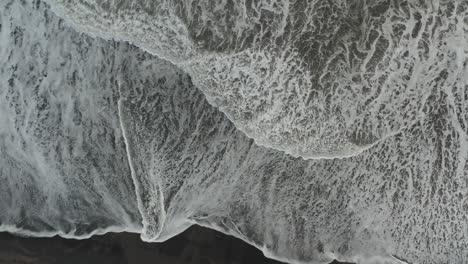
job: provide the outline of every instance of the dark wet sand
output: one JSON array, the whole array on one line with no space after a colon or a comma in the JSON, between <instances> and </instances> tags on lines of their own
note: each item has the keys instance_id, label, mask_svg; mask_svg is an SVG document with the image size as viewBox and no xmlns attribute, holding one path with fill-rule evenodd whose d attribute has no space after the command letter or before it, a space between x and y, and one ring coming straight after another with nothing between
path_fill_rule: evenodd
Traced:
<instances>
[{"instance_id":1,"label":"dark wet sand","mask_svg":"<svg viewBox=\"0 0 468 264\"><path fill-rule=\"evenodd\" d=\"M48 238L24 238L5 233L0 233L0 264L7 264L260 264L267 263L276 264L281 263L264 257L262 252L240 240L202 227L194 226L181 234L163 243L143 243L137 234L121 233L96 236L86 240L69 240L58 237Z\"/></svg>"}]
</instances>

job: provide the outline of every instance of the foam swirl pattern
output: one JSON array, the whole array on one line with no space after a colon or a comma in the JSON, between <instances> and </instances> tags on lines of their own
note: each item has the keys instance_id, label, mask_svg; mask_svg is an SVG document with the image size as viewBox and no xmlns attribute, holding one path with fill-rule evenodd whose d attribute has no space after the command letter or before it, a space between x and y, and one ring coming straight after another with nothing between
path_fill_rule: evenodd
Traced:
<instances>
[{"instance_id":1,"label":"foam swirl pattern","mask_svg":"<svg viewBox=\"0 0 468 264\"><path fill-rule=\"evenodd\" d=\"M225 113L236 126L259 144L305 158L329 158L353 156L422 119L424 102L430 93L431 84L446 75L449 80L461 75L466 54L467 0L450 1L396 1L391 0L295 1L286 0L230 1L169 0L157 1L119 0L87 1L48 0L56 12L86 31L104 37L128 41L176 64L190 74L195 85L204 92L209 102ZM446 64L459 62L457 66ZM451 88L449 83L441 85Z\"/></svg>"},{"instance_id":2,"label":"foam swirl pattern","mask_svg":"<svg viewBox=\"0 0 468 264\"><path fill-rule=\"evenodd\" d=\"M154 68L140 78L159 85L150 86L128 76L120 87L126 87L122 94L121 112L133 159L141 174L135 176L146 181L149 176L157 185L144 185L142 189L162 190L164 221L152 222L146 240L163 240L194 223L200 224L235 235L264 250L266 255L295 263L327 263L334 258L362 263L399 263L397 259L415 263L461 263L467 260L466 220L468 215L466 195L466 179L468 173L466 128L461 123L451 97L460 99L458 106L466 106L466 97L461 94L450 94L439 89L439 84L434 84L422 110L425 117L395 136L384 139L358 156L342 159L305 160L292 157L282 152L258 146L237 129L225 116L209 105L202 94L190 84L188 77L176 71L163 77L150 73L161 72L161 67L155 62L150 64ZM148 215L154 212L154 206L144 206ZM162 215L159 207L155 215Z\"/></svg>"},{"instance_id":3,"label":"foam swirl pattern","mask_svg":"<svg viewBox=\"0 0 468 264\"><path fill-rule=\"evenodd\" d=\"M53 10L73 21L76 28L109 38L128 40L135 37L134 43L173 62L188 73L149 53L128 44L94 38L75 32L38 0L12 1L1 0L0 59L4 62L0 66L0 166L0 228L4 230L41 236L56 233L70 237L85 237L99 231L125 231L140 232L146 241L163 241L193 224L204 225L236 236L258 247L268 256L293 263L327 263L334 259L367 263L464 263L468 261L468 234L466 228L468 216L468 99L465 34L466 22L460 18L463 2L445 2L430 6L450 13L431 23L437 24L441 46L432 47L432 67L414 57L414 66L425 73L408 79L394 79L402 82L401 93L414 93L398 97L381 97L386 108L405 104L414 111L405 116L388 115L399 123L379 134L372 125L367 132L376 134L371 147L359 147L359 152L342 159L302 159L271 148L259 146L239 129L236 119L212 106L214 98L208 90L227 85L227 80L204 87L197 78L209 80L212 66L235 61L257 44L245 42L245 46L216 49L217 45L199 44L182 16L159 16L142 8L124 1L101 2L95 7L92 1L54 2ZM213 31L237 38L226 25L211 22ZM348 110L355 106L341 98L329 103ZM383 128L390 123L371 115L368 121ZM347 133L349 127L334 126L330 117L330 132ZM316 145L309 145L304 149L321 153L335 154ZM183 8L166 3L166 12L182 12ZM158 18L150 21L158 26L143 23L144 13ZM381 90L390 95L399 86L393 85ZM265 54L277 48L265 47L257 51ZM203 12L203 8L192 5L194 10L186 13ZM206 61L206 72L199 66L192 65ZM355 115L354 125L366 115ZM280 28L272 17L268 24ZM113 21L113 32L104 26ZM270 45L291 45L286 41ZM245 1L253 5L264 1ZM287 103L295 111L293 100ZM212 36L211 41L223 40ZM336 134L331 141L338 143ZM244 28L238 32L250 33ZM227 75L227 69L218 73Z\"/></svg>"}]
</instances>

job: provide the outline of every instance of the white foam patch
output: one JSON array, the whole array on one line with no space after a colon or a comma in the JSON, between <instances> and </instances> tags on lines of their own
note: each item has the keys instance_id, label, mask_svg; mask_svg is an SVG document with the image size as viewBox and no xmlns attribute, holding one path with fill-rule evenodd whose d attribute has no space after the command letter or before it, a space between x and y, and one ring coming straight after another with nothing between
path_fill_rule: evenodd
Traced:
<instances>
[{"instance_id":1,"label":"white foam patch","mask_svg":"<svg viewBox=\"0 0 468 264\"><path fill-rule=\"evenodd\" d=\"M99 228L95 229L88 233L79 235L75 235L76 229L66 233L62 231L31 231L27 229L18 228L16 225L0 225L0 232L7 232L16 235L27 237L50 237L59 236L63 238L80 240L87 239L93 236L98 235L103 235L109 233L120 233L124 232L133 233L138 233L142 232L140 228L133 228L112 226L104 228Z\"/></svg>"},{"instance_id":2,"label":"white foam patch","mask_svg":"<svg viewBox=\"0 0 468 264\"><path fill-rule=\"evenodd\" d=\"M308 159L339 158L354 156L373 146L380 140L396 134L423 118L422 109L432 83L447 67L447 61L451 61L451 53L458 51L458 61L463 61L464 50L460 52L460 44L445 39L463 35L461 22L465 3L443 3L435 5L423 3L401 4L385 1L318 2L258 1L250 5L244 1L216 2L190 1L176 4L172 1L78 1L48 0L56 12L86 32L107 38L125 40L174 63L190 74L196 86L203 91L210 103L222 110L236 126L259 144ZM459 76L461 68L445 72L451 77Z\"/></svg>"},{"instance_id":3,"label":"white foam patch","mask_svg":"<svg viewBox=\"0 0 468 264\"><path fill-rule=\"evenodd\" d=\"M100 230L124 231L141 229L141 220L136 204L136 196L132 183L118 117L117 101L119 97L113 76L117 71L116 66L112 64L120 54L118 49L109 42L92 39L64 26L64 22L56 16L41 1L1 1L0 5L1 43L0 88L0 182L0 221L3 231L15 227L25 234L59 234L69 237L86 237Z\"/></svg>"},{"instance_id":4,"label":"white foam patch","mask_svg":"<svg viewBox=\"0 0 468 264\"><path fill-rule=\"evenodd\" d=\"M277 151L258 146L236 129L228 119L207 103L204 96L192 85L188 76L156 58L147 55L141 57L149 71L126 72L123 76L121 112L125 113L122 123L126 130L126 136L134 150L133 159L139 164L141 181L156 180L161 187L166 216L160 232L162 238L153 240L163 240L183 230L192 222L234 235L257 247L268 256L293 263L322 263L334 258L344 261L395 263L394 254L409 262L432 263L447 261L462 261L464 253L466 246L458 230L463 230L466 215L464 195L466 171L466 153L463 135L451 121L447 94L434 82L425 101L423 119L394 135L379 141L373 148L363 151L359 156L342 159L306 160L292 157ZM152 183L140 185L142 194L151 193ZM129 62L128 68L135 69L141 63L136 60ZM461 163L465 166L462 174L456 174ZM152 213L153 208L149 205L145 211Z\"/></svg>"},{"instance_id":5,"label":"white foam patch","mask_svg":"<svg viewBox=\"0 0 468 264\"><path fill-rule=\"evenodd\" d=\"M361 82L365 82L390 70L388 85L375 81L369 96L381 85L380 94L368 102L376 112L359 112L351 102L361 102L362 93L353 97L355 90L365 86L356 84L346 95L338 92L348 68L336 68L336 76L320 75L321 80L338 80L337 94L328 104L319 92L310 108L296 107L300 97L314 90L300 77L315 78L314 71L290 72L310 62L306 55L317 51L296 50L290 54L274 56L290 40L286 32L296 32L289 23L296 7L259 1L260 7L201 5L199 20L196 10L174 9L170 2L149 2L136 11L128 8L133 3L104 1L95 8L81 0L71 3L50 0L55 11L97 35L123 40L141 37L136 44L171 61L188 72L190 76L166 61L126 44L90 38L66 28L44 5L36 1L1 2L2 38L0 76L1 121L6 121L0 130L0 175L1 179L0 220L2 230L28 232L33 235L61 234L67 237L84 238L97 232L139 230L146 241L163 241L196 223L234 235L257 247L270 257L294 263L324 263L334 258L344 261L372 262L405 261L409 263L464 263L468 254L466 234L468 176L467 147L468 108L466 50L459 47L466 39L457 35L466 28L458 19L464 11L462 3L425 6L391 4L391 8L371 6L349 6L348 10L368 10L366 23L359 48L363 62L355 65L364 74L375 53L383 48L376 37L367 50L366 43L375 35L370 28L393 27L395 21L406 25L401 42L377 61L372 77L361 75ZM226 116L207 102L217 103L245 133L266 145L291 152L312 151L314 157L350 155L342 159L304 159L291 157L283 152L257 145L236 128ZM343 15L343 6L323 2L324 6L303 7L316 21L305 20L316 26L323 19L320 12ZM225 16L226 25L214 23L223 9L243 18L236 25ZM357 137L350 143L345 135L354 128L363 133L372 132L373 138ZM244 117L245 109L259 108L267 97L274 106ZM271 89L275 80L284 80L285 76L298 84ZM327 56L323 68L332 67L340 52ZM255 39L258 23L265 24L265 18L272 24ZM323 128L320 133L305 133L310 123ZM336 105L336 115L327 116L326 105ZM311 116L311 123L288 117L298 115ZM331 16L330 27L323 27L323 34L337 27L332 22L339 18ZM177 15L179 11L194 15L188 21ZM410 46L408 61L397 59ZM299 35L306 43L319 35ZM270 35L283 37L264 44ZM284 119L275 119L287 105ZM399 78L410 67L413 74ZM271 66L263 77L261 67ZM387 18L389 13L396 14L393 20ZM236 78L247 85L235 84ZM329 141L314 140L326 136ZM146 24L152 16L160 17ZM368 127L360 121L373 122ZM428 11L438 9L442 15ZM217 47L224 38L228 42Z\"/></svg>"}]
</instances>

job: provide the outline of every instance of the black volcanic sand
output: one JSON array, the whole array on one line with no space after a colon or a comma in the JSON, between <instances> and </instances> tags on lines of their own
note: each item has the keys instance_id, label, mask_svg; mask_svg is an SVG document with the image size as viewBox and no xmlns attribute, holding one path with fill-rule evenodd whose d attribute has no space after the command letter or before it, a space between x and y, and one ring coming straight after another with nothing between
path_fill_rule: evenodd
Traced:
<instances>
[{"instance_id":1,"label":"black volcanic sand","mask_svg":"<svg viewBox=\"0 0 468 264\"><path fill-rule=\"evenodd\" d=\"M181 234L163 243L148 243L142 242L137 234L123 233L113 233L82 240L64 239L59 237L47 238L29 238L19 237L6 233L0 233L0 264L7 264L130 264L245 264L282 263L264 257L261 251L236 238L205 228L194 226ZM334 264L340 263L335 261Z\"/></svg>"}]
</instances>

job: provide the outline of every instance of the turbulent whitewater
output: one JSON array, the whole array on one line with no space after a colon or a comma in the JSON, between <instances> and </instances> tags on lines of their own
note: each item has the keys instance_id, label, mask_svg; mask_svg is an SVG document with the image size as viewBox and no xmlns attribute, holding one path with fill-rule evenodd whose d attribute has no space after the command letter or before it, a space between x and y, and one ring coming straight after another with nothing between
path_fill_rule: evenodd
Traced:
<instances>
[{"instance_id":1,"label":"turbulent whitewater","mask_svg":"<svg viewBox=\"0 0 468 264\"><path fill-rule=\"evenodd\" d=\"M61 235L65 237L84 238L96 233L125 231L140 233L145 241L163 241L196 224L207 226L238 237L261 249L267 256L295 263L327 263L334 259L364 263L463 263L468 261L468 37L468 1L289 1L245 0L227 1L46 0L0 0L0 230L35 236Z\"/></svg>"},{"instance_id":2,"label":"turbulent whitewater","mask_svg":"<svg viewBox=\"0 0 468 264\"><path fill-rule=\"evenodd\" d=\"M466 41L465 37L467 10L467 0L452 1L340 0L297 1L285 0L233 0L199 1L160 0L156 1L120 0L85 1L49 0L55 11L85 31L103 37L129 41L146 50L172 62L190 74L194 83L205 95L210 103L224 112L237 127L260 144L306 158L327 158L353 156L412 125L424 115L422 109L433 86L452 86L463 73Z\"/></svg>"}]
</instances>

